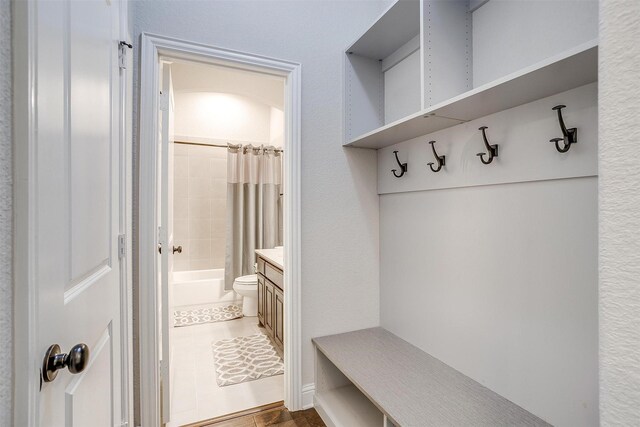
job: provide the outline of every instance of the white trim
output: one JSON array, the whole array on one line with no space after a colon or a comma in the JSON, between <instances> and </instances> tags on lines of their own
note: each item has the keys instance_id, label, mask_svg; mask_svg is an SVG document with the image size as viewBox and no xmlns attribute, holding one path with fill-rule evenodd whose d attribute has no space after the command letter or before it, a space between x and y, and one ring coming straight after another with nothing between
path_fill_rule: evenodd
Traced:
<instances>
[{"instance_id":1,"label":"white trim","mask_svg":"<svg viewBox=\"0 0 640 427\"><path fill-rule=\"evenodd\" d=\"M133 283L132 264L133 188L133 150L131 126L132 122L132 95L133 67L119 68L120 78L120 136L121 162L120 166L121 194L121 211L120 234L124 236L124 255L120 260L121 284L121 317L120 321L122 349L121 359L122 379L121 425L133 426L134 417L133 354ZM122 0L119 4L120 19L119 24L120 40L130 42L129 21L129 2ZM132 50L125 47L122 54L126 64L133 56Z\"/></svg>"},{"instance_id":2,"label":"white trim","mask_svg":"<svg viewBox=\"0 0 640 427\"><path fill-rule=\"evenodd\" d=\"M277 75L285 78L285 185L284 208L285 286L287 293L285 300L285 405L292 411L302 409L301 360L301 258L300 229L301 93L301 64L283 61L151 34L142 34L141 44L140 89L140 136L139 229L139 285L140 395L141 425L146 426L160 425L160 399L158 337L158 299L156 283L156 251L157 243L156 156L158 128L157 114L158 104L158 81L160 57L196 61Z\"/></svg>"},{"instance_id":3,"label":"white trim","mask_svg":"<svg viewBox=\"0 0 640 427\"><path fill-rule=\"evenodd\" d=\"M302 407L301 409L305 410L314 407L315 385L315 383L305 384L302 388Z\"/></svg>"},{"instance_id":4,"label":"white trim","mask_svg":"<svg viewBox=\"0 0 640 427\"><path fill-rule=\"evenodd\" d=\"M16 1L12 3L13 71L13 168L14 218L13 258L14 306L13 325L14 347L13 370L14 392L13 401L14 409L13 424L28 427L36 427L38 423L40 367L33 355L37 354L38 295L36 291L34 266L36 244L34 231L36 220L35 213L36 131L36 97L37 89L36 2Z\"/></svg>"}]
</instances>

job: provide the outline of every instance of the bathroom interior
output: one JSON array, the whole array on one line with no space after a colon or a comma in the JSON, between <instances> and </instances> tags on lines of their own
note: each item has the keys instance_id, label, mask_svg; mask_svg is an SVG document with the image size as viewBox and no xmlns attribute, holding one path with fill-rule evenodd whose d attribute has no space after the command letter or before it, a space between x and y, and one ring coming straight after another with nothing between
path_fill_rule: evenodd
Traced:
<instances>
[{"instance_id":1,"label":"bathroom interior","mask_svg":"<svg viewBox=\"0 0 640 427\"><path fill-rule=\"evenodd\" d=\"M164 113L169 114L168 195L171 251L168 255L168 329L163 336L167 341L169 367L168 396L168 408L163 408L169 427L186 425L281 401L284 396L283 331L283 224L284 80L279 77L208 64L174 61L163 63L163 88L170 88Z\"/></svg>"}]
</instances>

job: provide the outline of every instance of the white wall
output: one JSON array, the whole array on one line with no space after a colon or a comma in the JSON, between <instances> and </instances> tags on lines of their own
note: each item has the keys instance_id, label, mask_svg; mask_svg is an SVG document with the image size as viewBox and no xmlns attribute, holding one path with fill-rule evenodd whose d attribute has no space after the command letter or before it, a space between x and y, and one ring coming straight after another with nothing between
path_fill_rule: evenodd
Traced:
<instances>
[{"instance_id":1,"label":"white wall","mask_svg":"<svg viewBox=\"0 0 640 427\"><path fill-rule=\"evenodd\" d=\"M580 44L596 39L598 35L598 0L571 0L551 1L529 0L491 0L473 12L473 86L477 87L569 49Z\"/></svg>"},{"instance_id":2,"label":"white wall","mask_svg":"<svg viewBox=\"0 0 640 427\"><path fill-rule=\"evenodd\" d=\"M393 194L380 196L381 246L381 325L531 412L558 426L594 426L598 419L597 380L597 178L572 179Z\"/></svg>"},{"instance_id":3,"label":"white wall","mask_svg":"<svg viewBox=\"0 0 640 427\"><path fill-rule=\"evenodd\" d=\"M175 134L177 138L188 137L192 140L211 139L250 142L255 142L259 144L268 144L271 124L271 110L270 106L239 95L224 93L198 92L176 92L174 96L175 100Z\"/></svg>"},{"instance_id":4,"label":"white wall","mask_svg":"<svg viewBox=\"0 0 640 427\"><path fill-rule=\"evenodd\" d=\"M284 143L285 118L283 110L271 106L270 111L270 125L269 140L269 144L278 147L283 147Z\"/></svg>"},{"instance_id":5,"label":"white wall","mask_svg":"<svg viewBox=\"0 0 640 427\"><path fill-rule=\"evenodd\" d=\"M4 349L3 354L3 362L0 367L0 425L5 426L12 425L13 380L13 366L12 321L13 308L12 289L12 145L12 118L11 111L12 107L11 58L11 11L9 0L0 0L0 347Z\"/></svg>"},{"instance_id":6,"label":"white wall","mask_svg":"<svg viewBox=\"0 0 640 427\"><path fill-rule=\"evenodd\" d=\"M344 48L360 34L382 12L388 1L216 1L137 1L132 3L134 42L139 43L140 32L145 31L242 51L300 62L302 66L302 258L302 295L303 383L313 383L313 353L310 339L316 336L374 326L379 322L378 251L378 197L376 191L376 152L364 150L346 150L342 148L341 75Z\"/></svg>"},{"instance_id":7,"label":"white wall","mask_svg":"<svg viewBox=\"0 0 640 427\"><path fill-rule=\"evenodd\" d=\"M640 44L640 2L634 1L601 1L600 84L600 200L599 204L600 224L600 394L601 425L640 425L640 177L640 120Z\"/></svg>"}]
</instances>

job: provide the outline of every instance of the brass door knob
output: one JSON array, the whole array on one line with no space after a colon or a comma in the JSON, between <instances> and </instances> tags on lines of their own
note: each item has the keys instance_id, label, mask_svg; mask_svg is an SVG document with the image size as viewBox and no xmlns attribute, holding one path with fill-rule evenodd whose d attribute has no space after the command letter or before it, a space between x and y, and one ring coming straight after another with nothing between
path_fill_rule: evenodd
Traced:
<instances>
[{"instance_id":1,"label":"brass door knob","mask_svg":"<svg viewBox=\"0 0 640 427\"><path fill-rule=\"evenodd\" d=\"M60 345L54 344L49 347L45 355L42 368L42 378L44 382L50 382L55 379L60 369L68 368L70 373L75 374L82 372L86 367L88 363L90 354L88 346L83 342L72 347L68 353L61 353Z\"/></svg>"}]
</instances>

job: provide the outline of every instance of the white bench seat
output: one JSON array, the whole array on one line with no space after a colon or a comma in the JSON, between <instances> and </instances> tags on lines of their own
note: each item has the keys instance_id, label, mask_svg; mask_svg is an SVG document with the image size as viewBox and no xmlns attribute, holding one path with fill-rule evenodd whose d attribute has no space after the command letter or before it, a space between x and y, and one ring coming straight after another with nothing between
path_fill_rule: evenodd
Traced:
<instances>
[{"instance_id":1,"label":"white bench seat","mask_svg":"<svg viewBox=\"0 0 640 427\"><path fill-rule=\"evenodd\" d=\"M313 403L327 425L351 427L362 426L388 426L392 425L405 427L440 426L550 426L546 422L449 366L382 328L373 328L312 339L316 349L316 392Z\"/></svg>"}]
</instances>

